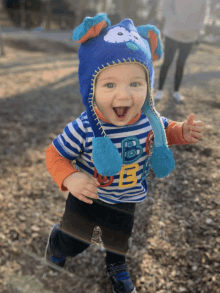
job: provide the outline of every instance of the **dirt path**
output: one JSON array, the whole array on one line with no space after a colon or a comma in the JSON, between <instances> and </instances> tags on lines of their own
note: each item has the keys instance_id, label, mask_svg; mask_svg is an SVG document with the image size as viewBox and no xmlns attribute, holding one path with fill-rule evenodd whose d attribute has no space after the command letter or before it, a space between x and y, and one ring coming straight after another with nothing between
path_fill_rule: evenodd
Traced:
<instances>
[{"instance_id":1,"label":"dirt path","mask_svg":"<svg viewBox=\"0 0 220 293\"><path fill-rule=\"evenodd\" d=\"M87 251L73 259L68 259L65 270L61 272L53 271L45 266L43 256L49 230L52 224L59 222L64 209L65 195L60 192L47 171L45 164L45 149L69 121L73 120L84 110L79 93L77 78L77 55L65 46L57 46L45 40L39 43L17 43L7 41L6 57L0 59L0 142L0 218L1 222L0 237L0 292L7 293L54 293L82 292L87 293L111 293L110 285L105 275L104 266L105 252L93 244ZM165 88L165 97L156 107L164 115L174 120L183 121L193 111L196 115L196 119L205 121L205 138L197 146L178 146L172 147L176 162L176 169L167 179L155 180L150 184L152 190L144 203L137 206L135 223L128 258L128 262L132 278L137 287L137 292L150 293L158 292L162 293L199 292L205 293L220 292L220 195L220 133L219 129L220 115L220 47L202 44L189 56L182 88L182 92L186 97L186 103L182 105L175 104L170 95L172 87L174 68L170 71ZM161 62L155 64L156 86L159 69Z\"/></svg>"}]
</instances>

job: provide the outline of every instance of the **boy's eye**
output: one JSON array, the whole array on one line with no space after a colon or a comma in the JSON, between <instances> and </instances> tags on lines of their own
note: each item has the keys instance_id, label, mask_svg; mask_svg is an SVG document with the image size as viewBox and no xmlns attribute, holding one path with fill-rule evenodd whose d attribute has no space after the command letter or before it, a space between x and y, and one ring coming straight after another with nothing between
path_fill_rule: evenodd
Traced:
<instances>
[{"instance_id":1,"label":"boy's eye","mask_svg":"<svg viewBox=\"0 0 220 293\"><path fill-rule=\"evenodd\" d=\"M133 87L136 87L140 84L137 82L132 82L130 85Z\"/></svg>"},{"instance_id":2,"label":"boy's eye","mask_svg":"<svg viewBox=\"0 0 220 293\"><path fill-rule=\"evenodd\" d=\"M106 86L108 88L113 88L114 86L114 84L112 83L107 83Z\"/></svg>"}]
</instances>

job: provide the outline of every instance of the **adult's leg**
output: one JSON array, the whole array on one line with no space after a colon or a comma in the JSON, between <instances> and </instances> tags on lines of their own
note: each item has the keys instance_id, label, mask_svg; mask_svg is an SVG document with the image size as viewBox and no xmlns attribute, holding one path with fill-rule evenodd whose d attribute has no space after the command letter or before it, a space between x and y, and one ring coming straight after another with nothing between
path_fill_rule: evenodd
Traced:
<instances>
[{"instance_id":1,"label":"adult's leg","mask_svg":"<svg viewBox=\"0 0 220 293\"><path fill-rule=\"evenodd\" d=\"M125 255L128 249L128 239L130 238L133 226L134 219L135 205L134 203L123 203L111 205L102 203L102 207L101 211L102 211L99 217L100 226L102 231L102 238L104 245L106 249L106 264L108 265L112 263L116 263L120 261L125 261Z\"/></svg>"},{"instance_id":2,"label":"adult's leg","mask_svg":"<svg viewBox=\"0 0 220 293\"><path fill-rule=\"evenodd\" d=\"M158 90L162 90L168 71L169 68L173 60L175 53L177 49L177 45L178 43L174 40L171 39L167 37L165 37L164 52L164 60L160 70L159 81L159 86Z\"/></svg>"},{"instance_id":3,"label":"adult's leg","mask_svg":"<svg viewBox=\"0 0 220 293\"><path fill-rule=\"evenodd\" d=\"M174 86L174 91L179 91L179 88L182 80L184 68L184 66L186 62L187 57L188 57L193 45L193 43L182 43L180 41L178 46L179 48L179 53L176 65L175 79Z\"/></svg>"},{"instance_id":4,"label":"adult's leg","mask_svg":"<svg viewBox=\"0 0 220 293\"><path fill-rule=\"evenodd\" d=\"M75 256L80 253L84 251L85 249L89 247L95 224L93 220L91 215L93 206L83 202L74 197L71 193L69 193L64 214L60 224L60 228L56 230L56 232L53 237L51 245L53 249L55 249L61 253L63 257L71 256Z\"/></svg>"}]
</instances>

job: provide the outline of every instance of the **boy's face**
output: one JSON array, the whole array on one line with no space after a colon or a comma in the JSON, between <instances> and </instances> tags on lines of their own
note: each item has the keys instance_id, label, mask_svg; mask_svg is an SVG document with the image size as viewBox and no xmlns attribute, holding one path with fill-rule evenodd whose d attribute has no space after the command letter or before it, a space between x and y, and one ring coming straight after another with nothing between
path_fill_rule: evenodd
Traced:
<instances>
[{"instance_id":1,"label":"boy's face","mask_svg":"<svg viewBox=\"0 0 220 293\"><path fill-rule=\"evenodd\" d=\"M97 80L95 88L95 101L98 108L104 117L112 124L118 126L123 126L128 124L131 119L135 117L142 107L146 98L147 92L147 88L146 71L142 65L134 63L129 64L121 64L109 67L100 72L101 73L97 76Z\"/></svg>"}]
</instances>

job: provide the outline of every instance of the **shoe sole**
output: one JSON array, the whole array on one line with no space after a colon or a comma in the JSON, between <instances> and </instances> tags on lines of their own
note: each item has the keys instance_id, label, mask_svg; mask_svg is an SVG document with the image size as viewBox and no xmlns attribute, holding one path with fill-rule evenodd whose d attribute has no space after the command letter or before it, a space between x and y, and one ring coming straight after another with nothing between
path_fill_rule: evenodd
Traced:
<instances>
[{"instance_id":1,"label":"shoe sole","mask_svg":"<svg viewBox=\"0 0 220 293\"><path fill-rule=\"evenodd\" d=\"M183 103L185 101L184 97L179 99L175 98L177 97L172 96L173 99L178 103Z\"/></svg>"},{"instance_id":2,"label":"shoe sole","mask_svg":"<svg viewBox=\"0 0 220 293\"><path fill-rule=\"evenodd\" d=\"M182 103L183 104L184 103L184 99L182 100L178 100L175 98L173 98L175 102L181 104Z\"/></svg>"},{"instance_id":3,"label":"shoe sole","mask_svg":"<svg viewBox=\"0 0 220 293\"><path fill-rule=\"evenodd\" d=\"M156 101L160 101L163 97L164 93L161 91L160 90L160 95L156 96L158 95L156 94L153 95L153 99ZM133 292L132 291L132 293L133 293Z\"/></svg>"},{"instance_id":4,"label":"shoe sole","mask_svg":"<svg viewBox=\"0 0 220 293\"><path fill-rule=\"evenodd\" d=\"M53 230L56 226L53 226L50 231L49 234L46 247L45 250L44 256L45 262L47 265L56 270L61 271L63 270L63 267L61 267L58 265L57 265L53 262L49 260L49 254L48 256L49 248L48 250L49 246L49 242L51 234Z\"/></svg>"},{"instance_id":5,"label":"shoe sole","mask_svg":"<svg viewBox=\"0 0 220 293\"><path fill-rule=\"evenodd\" d=\"M112 289L112 293L117 293L114 289L113 287ZM134 290L130 293L136 293L136 289L134 287Z\"/></svg>"}]
</instances>

